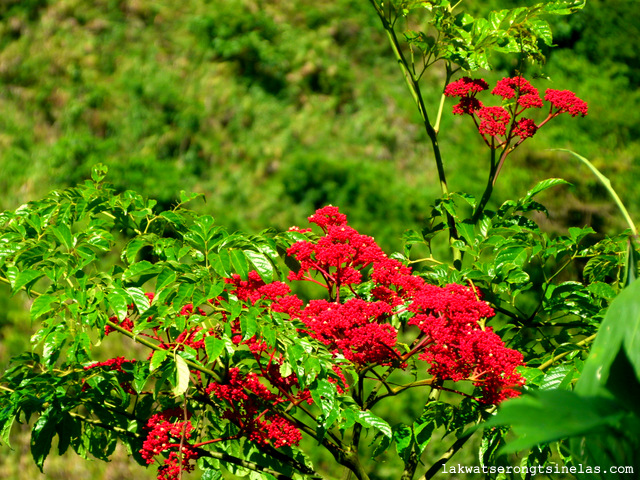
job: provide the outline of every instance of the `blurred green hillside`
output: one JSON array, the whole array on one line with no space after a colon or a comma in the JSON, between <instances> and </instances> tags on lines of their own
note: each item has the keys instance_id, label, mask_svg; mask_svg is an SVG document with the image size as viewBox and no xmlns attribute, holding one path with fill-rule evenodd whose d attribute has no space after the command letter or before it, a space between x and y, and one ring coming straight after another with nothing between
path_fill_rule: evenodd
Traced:
<instances>
[{"instance_id":1,"label":"blurred green hillside","mask_svg":"<svg viewBox=\"0 0 640 480\"><path fill-rule=\"evenodd\" d=\"M235 0L217 1L84 0L6 0L0 5L0 189L0 209L14 208L53 189L73 185L88 177L91 165L101 161L110 167L109 179L120 189L135 189L169 206L183 189L206 193L207 205L202 207L231 229L257 230L301 223L317 207L330 203L343 207L357 227L375 236L387 248L399 248L402 230L419 226L438 192L433 162L413 105L371 6L365 0L337 0L332 2ZM551 77L534 83L540 88L570 88L590 104L590 115L584 119L558 119L512 157L495 195L497 200L520 194L542 176L563 176L577 184L558 213L579 224L584 216L608 216L596 185L577 164L543 150L556 147L573 148L607 172L632 208L639 203L632 179L638 167L640 65L634 47L640 40L638 10L631 0L590 0L586 9L575 16L552 19L559 48L549 55L548 65L527 73ZM485 178L486 152L468 119L445 115L441 138L451 189L479 194ZM441 73L436 66L424 84L427 99L435 101L441 89ZM496 59L503 71L487 75L492 79L514 71L517 58ZM533 2L493 0L485 8L509 7Z\"/></svg>"},{"instance_id":2,"label":"blurred green hillside","mask_svg":"<svg viewBox=\"0 0 640 480\"><path fill-rule=\"evenodd\" d=\"M306 217L325 204L339 205L355 228L374 237L388 251L400 249L403 230L420 229L440 193L432 153L418 115L375 14L367 0L182 0L1 0L0 5L0 210L13 209L54 189L74 185L89 177L92 165L100 162L109 166L108 180L120 190L133 189L158 200L163 208L173 205L181 190L205 193L207 203L197 206L230 230L285 229L292 225L306 226ZM610 179L635 218L640 218L640 192L635 185L640 173L640 31L640 11L636 0L588 0L586 8L576 15L551 19L557 45L543 67L527 66L525 73L539 89L570 89L590 104L587 118L557 118L510 156L496 187L493 204L521 195L543 177L563 177L575 185L555 191L543 198L551 213L549 229L589 224L601 232L624 228L606 194L586 169L567 156L547 149L570 148L593 161ZM486 181L488 154L469 119L450 115L453 100L447 101L440 138L450 189L480 195ZM24 298L9 300L0 293L0 367L9 356L27 349L30 329ZM423 80L424 95L435 112L445 74L436 65ZM474 12L538 3L527 0L463 1ZM490 81L516 73L518 58L495 58L497 70L484 75ZM67 472L63 461L59 478L120 478L128 473ZM0 464L2 478L34 478L25 465L15 469L10 460ZM28 448L12 459L28 455Z\"/></svg>"}]
</instances>

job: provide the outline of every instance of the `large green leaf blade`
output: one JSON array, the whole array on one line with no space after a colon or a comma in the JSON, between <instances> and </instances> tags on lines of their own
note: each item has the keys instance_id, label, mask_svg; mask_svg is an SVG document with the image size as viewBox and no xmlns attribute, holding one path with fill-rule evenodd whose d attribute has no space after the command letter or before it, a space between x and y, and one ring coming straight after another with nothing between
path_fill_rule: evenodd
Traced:
<instances>
[{"instance_id":1,"label":"large green leaf blade","mask_svg":"<svg viewBox=\"0 0 640 480\"><path fill-rule=\"evenodd\" d=\"M506 425L511 425L519 437L500 449L500 453L512 453L538 445L548 443L562 439L598 431L611 425L615 425L625 414L610 400L597 397L581 397L572 392L564 390L547 390L534 392L503 403L498 413L484 424L484 428Z\"/></svg>"},{"instance_id":2,"label":"large green leaf blade","mask_svg":"<svg viewBox=\"0 0 640 480\"><path fill-rule=\"evenodd\" d=\"M601 325L580 378L576 385L576 392L585 395L598 395L606 384L609 377L611 367L621 347L623 348L638 377L640 370L640 281L636 280L619 294L611 304Z\"/></svg>"},{"instance_id":3,"label":"large green leaf blade","mask_svg":"<svg viewBox=\"0 0 640 480\"><path fill-rule=\"evenodd\" d=\"M31 453L34 460L41 472L43 472L43 464L50 451L53 438L55 435L58 416L51 405L37 420L32 430L31 443Z\"/></svg>"}]
</instances>

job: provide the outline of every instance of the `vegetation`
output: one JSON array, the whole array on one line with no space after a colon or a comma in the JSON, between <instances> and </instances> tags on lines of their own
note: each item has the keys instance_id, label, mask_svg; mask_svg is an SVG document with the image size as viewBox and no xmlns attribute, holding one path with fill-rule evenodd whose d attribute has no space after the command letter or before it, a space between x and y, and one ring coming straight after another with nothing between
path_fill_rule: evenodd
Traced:
<instances>
[{"instance_id":1,"label":"vegetation","mask_svg":"<svg viewBox=\"0 0 640 480\"><path fill-rule=\"evenodd\" d=\"M177 8L168 1L5 2L0 8L0 80L4 87L0 136L5 196L0 201L0 280L6 284L1 323L4 342L0 431L6 444L31 420L31 454L41 470L54 442L60 454L71 449L84 458L110 459L119 441L139 463L161 463L157 478L182 478L197 465L206 478L250 475L255 478L338 478L344 469L359 478L432 478L453 454L476 441L482 466L611 465L637 462L638 440L625 426L639 422L633 402L621 387L638 379L637 339L624 333L637 322L633 293L637 271L635 228L616 191L633 206L639 202L634 188L638 67L631 45L638 35L631 2L592 2L569 1L495 1L453 9L451 2L279 1L185 2ZM573 414L550 416L556 429L545 435L532 412L547 411L552 403ZM505 449L506 428L495 428L470 436L488 418L490 426L514 425L524 436ZM612 300L622 291L605 320L612 335L599 335L592 356L587 355ZM494 406L520 391L535 393L508 402L496 417ZM306 231L303 219L317 210L310 219L322 232ZM28 311L35 330L29 349ZM374 473L368 458L387 465ZM205 192L201 203L185 191ZM307 285L287 287L285 277ZM556 151L569 147L585 156ZM616 449L602 450L615 437ZM494 66L479 79L476 71ZM467 449L468 463L479 462ZM616 178L615 191L605 175ZM593 375L603 370L623 374Z\"/></svg>"}]
</instances>

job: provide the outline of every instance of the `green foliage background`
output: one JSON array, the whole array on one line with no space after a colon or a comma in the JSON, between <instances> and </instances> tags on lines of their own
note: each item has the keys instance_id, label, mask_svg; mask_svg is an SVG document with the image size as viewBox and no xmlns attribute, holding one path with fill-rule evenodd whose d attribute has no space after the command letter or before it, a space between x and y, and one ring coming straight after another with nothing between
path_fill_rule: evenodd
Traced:
<instances>
[{"instance_id":1,"label":"green foliage background","mask_svg":"<svg viewBox=\"0 0 640 480\"><path fill-rule=\"evenodd\" d=\"M181 190L204 192L208 203L200 206L230 230L285 229L294 224L303 226L314 209L329 203L341 206L356 229L374 236L385 250L400 250L403 230L420 227L439 191L429 145L374 12L365 0L314 2L307 0L188 0L178 3L165 0L7 0L0 7L0 209L12 209L55 188L74 185L89 177L92 165L101 162L109 166L109 180L120 190L132 189L159 200L165 208L174 203ZM525 70L538 88L572 89L589 103L589 116L583 119L559 118L511 156L497 187L493 203L519 196L543 177L563 177L575 185L543 198L552 214L548 227L564 231L568 226L589 224L599 231L613 231L622 227L606 194L579 163L546 148L570 148L589 158L608 176L636 219L640 211L640 197L633 181L639 173L640 103L640 63L635 48L640 42L640 13L634 0L589 0L585 9L576 15L552 19L556 44L545 66ZM441 139L451 189L479 195L485 182L487 154L469 119L444 114ZM21 298L11 300L0 297L0 363L28 347L30 329ZM523 0L469 2L466 8L481 10L537 3ZM434 68L424 82L426 101L439 98L442 79ZM518 69L516 58L499 59L500 71L486 73L489 81ZM3 478L20 478L5 464ZM103 472L78 475L109 477Z\"/></svg>"}]
</instances>

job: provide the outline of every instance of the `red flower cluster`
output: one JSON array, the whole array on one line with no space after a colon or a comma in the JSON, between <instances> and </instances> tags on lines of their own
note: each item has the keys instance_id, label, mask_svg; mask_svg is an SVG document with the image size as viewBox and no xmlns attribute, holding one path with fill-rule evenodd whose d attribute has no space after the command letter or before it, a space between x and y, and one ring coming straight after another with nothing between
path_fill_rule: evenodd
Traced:
<instances>
[{"instance_id":1,"label":"red flower cluster","mask_svg":"<svg viewBox=\"0 0 640 480\"><path fill-rule=\"evenodd\" d=\"M495 314L488 304L480 299L477 290L461 285L448 285L444 288L428 284L422 278L412 274L411 269L395 259L388 258L370 237L364 237L347 225L346 217L335 207L324 207L308 219L322 228L326 235L316 242L298 241L287 251L302 263L300 271L292 278L316 281L311 274L316 271L323 279L332 300L312 300L298 312L290 312L307 326L309 334L329 347L334 353L357 365L376 364L391 364L396 360L400 366L414 353L431 365L428 370L437 380L470 381L481 390L483 403L495 403L518 393L514 388L523 385L523 379L516 371L517 366L522 365L523 357L519 352L507 348L499 337L489 328L483 328L484 320ZM409 354L401 355L396 348L398 331L389 322L391 315L409 311L412 315L407 325L416 325L420 331ZM363 269L371 265L370 276L373 287L370 291L371 298L364 298L357 294L352 283L343 281L344 277L363 279ZM340 286L349 289L352 297L345 301L340 302ZM479 85L466 82L460 88L478 89Z\"/></svg>"},{"instance_id":2,"label":"red flower cluster","mask_svg":"<svg viewBox=\"0 0 640 480\"><path fill-rule=\"evenodd\" d=\"M158 468L158 480L175 480L179 478L181 470L187 472L194 471L194 466L189 462L198 457L197 451L187 442L194 428L190 421L170 421L171 418L182 417L183 413L180 409L171 409L152 416L147 423L146 428L149 432L140 451L142 457L148 464L155 463L155 457L166 451L171 450L163 465Z\"/></svg>"},{"instance_id":3,"label":"red flower cluster","mask_svg":"<svg viewBox=\"0 0 640 480\"><path fill-rule=\"evenodd\" d=\"M496 87L490 92L494 95L500 96L506 100L516 97L518 104L526 109L527 108L541 108L543 103L539 95L538 90L522 77L519 76L511 78L506 77L496 83Z\"/></svg>"},{"instance_id":4,"label":"red flower cluster","mask_svg":"<svg viewBox=\"0 0 640 480\"><path fill-rule=\"evenodd\" d=\"M393 313L390 305L382 301L370 302L357 298L351 298L343 304L321 300L311 300L309 304L300 314L301 319L309 329L311 336L319 340L335 352L339 352L348 360L355 364L362 365L377 363L383 365L400 356L395 350L397 338L397 331L392 325L383 322Z\"/></svg>"},{"instance_id":5,"label":"red flower cluster","mask_svg":"<svg viewBox=\"0 0 640 480\"><path fill-rule=\"evenodd\" d=\"M482 79L473 79L469 77L463 77L458 80L447 85L445 89L445 95L454 97L469 97L488 89L489 87L486 81Z\"/></svg>"},{"instance_id":6,"label":"red flower cluster","mask_svg":"<svg viewBox=\"0 0 640 480\"><path fill-rule=\"evenodd\" d=\"M442 288L427 284L414 298L408 309L416 314L407 323L417 326L423 334L419 340L424 349L418 358L430 363L429 373L440 379L449 379L456 381L467 379L482 389L484 403L498 403L508 397L517 396L518 392L513 388L525 384L515 368L523 364L523 356L517 351L507 348L499 337L488 327L483 329L480 319L493 317L494 313L490 306L478 298L479 291L454 283Z\"/></svg>"},{"instance_id":7,"label":"red flower cluster","mask_svg":"<svg viewBox=\"0 0 640 480\"><path fill-rule=\"evenodd\" d=\"M133 321L129 317L125 317L121 322L119 322L117 316L113 316L108 319L115 323L124 329L131 332L134 326ZM105 325L105 335L108 335L117 330L109 325Z\"/></svg>"},{"instance_id":8,"label":"red flower cluster","mask_svg":"<svg viewBox=\"0 0 640 480\"><path fill-rule=\"evenodd\" d=\"M127 360L124 356L114 358L101 362L95 362L84 367L84 371L102 367L108 367L108 370L117 371L122 373L126 373L122 366L126 363L134 364L137 361L135 359ZM130 382L125 380L120 382L120 385L125 392L132 394L136 393ZM82 390L85 391L90 388L88 384L84 383L84 378L83 380L84 384Z\"/></svg>"},{"instance_id":9,"label":"red flower cluster","mask_svg":"<svg viewBox=\"0 0 640 480\"><path fill-rule=\"evenodd\" d=\"M481 120L478 129L481 134L494 137L506 135L507 129L512 117L503 107L495 106L493 107L483 107L477 111L477 115Z\"/></svg>"},{"instance_id":10,"label":"red flower cluster","mask_svg":"<svg viewBox=\"0 0 640 480\"><path fill-rule=\"evenodd\" d=\"M158 470L158 480L176 480L182 471L190 472L199 450L203 445L244 437L262 446L280 447L299 445L302 434L293 421L279 410L313 401L309 389L303 388L295 372L284 376L285 356L258 335L250 337L241 328L243 315L259 310L278 319L288 316L302 332L324 344L336 359L329 379L341 394L348 390L347 380L340 366L347 362L360 369L370 365L385 365L403 369L413 355L428 363L427 370L433 377L433 387L444 388L443 381L467 381L476 386L480 402L495 403L518 394L516 388L525 383L515 368L522 364L522 354L506 347L500 338L484 322L495 314L490 306L480 299L476 289L460 285L434 286L413 273L411 268L385 254L372 237L362 235L347 224L347 218L337 207L329 206L318 210L308 219L325 233L316 240L300 240L290 246L286 252L300 263L299 271L290 273L289 279L315 282L327 289L329 299L301 301L284 282L265 283L255 270L244 279L237 274L225 280L228 292L244 304L238 315L229 316L223 307L230 298L225 294L208 301L214 310L222 312L221 325L208 329L192 323L179 333L169 328L153 327L153 334L141 334L153 339L158 347L178 351L190 347L197 363L210 364L204 343L207 336L220 337L225 330L236 345L245 344L255 362L255 371L246 373L238 367L230 368L224 381L205 384L197 371L198 392L206 391L205 402L221 409L223 418L233 423L238 429L232 436L196 443L190 441L195 428L179 409L152 415L146 426L147 434L140 453L150 465L158 455L164 455L164 463ZM482 107L475 116L484 121L507 125L509 114L503 107ZM468 79L450 90L473 95L488 88L485 82ZM86 369L104 367L121 372L127 360L119 357L90 365ZM189 318L196 312L204 316L209 307L187 304L177 314ZM405 335L415 333L415 339L408 348L398 344L399 324ZM501 95L510 95L510 88L524 88L521 81L500 84ZM517 126L525 136L533 126L522 118ZM133 322L129 317L119 324L130 331L133 327ZM308 231L296 228L295 239ZM498 128L487 124L486 135ZM495 131L494 135L505 135L504 131ZM151 303L154 294L147 294Z\"/></svg>"},{"instance_id":11,"label":"red flower cluster","mask_svg":"<svg viewBox=\"0 0 640 480\"><path fill-rule=\"evenodd\" d=\"M268 301L272 310L277 312L290 313L299 310L302 303L297 296L291 294L291 289L287 284L277 281L267 284L262 280L259 274L255 271L248 272L248 280L242 280L239 274L234 274L231 278L225 279L226 283L235 287L232 291L240 300L254 304L260 300L264 300Z\"/></svg>"},{"instance_id":12,"label":"red flower cluster","mask_svg":"<svg viewBox=\"0 0 640 480\"><path fill-rule=\"evenodd\" d=\"M110 370L114 370L125 373L122 367L124 363L133 363L137 361L134 359L128 360L123 356L118 357L114 358L101 362L95 362L91 364L84 367L84 370L88 370L100 367L109 367Z\"/></svg>"},{"instance_id":13,"label":"red flower cluster","mask_svg":"<svg viewBox=\"0 0 640 480\"><path fill-rule=\"evenodd\" d=\"M301 439L301 433L295 426L270 408L277 399L277 396L261 383L259 378L255 373L242 374L238 368L230 368L228 382L223 384L213 383L207 388L206 392L219 400L224 401L227 407L222 416L231 421L240 428L241 433L261 445L272 445L275 449L287 445L298 445Z\"/></svg>"},{"instance_id":14,"label":"red flower cluster","mask_svg":"<svg viewBox=\"0 0 640 480\"><path fill-rule=\"evenodd\" d=\"M585 116L588 112L588 106L584 101L576 97L576 96L573 92L566 90L558 90L548 89L545 93L545 100L551 103L553 108L557 109L557 114L562 113L568 113L573 117L578 115Z\"/></svg>"},{"instance_id":15,"label":"red flower cluster","mask_svg":"<svg viewBox=\"0 0 640 480\"><path fill-rule=\"evenodd\" d=\"M328 206L318 210L314 215L309 217L309 221L319 226L325 234L315 243L307 241L298 241L287 250L287 254L300 262L300 270L296 273L292 271L289 275L289 280L306 280L318 283L312 276L313 271L320 273L326 282L336 289L335 293L339 297L340 287L356 284L362 281L361 270L379 259L387 258L384 253L371 237L359 234L356 230L347 225L346 215L339 213L338 207Z\"/></svg>"},{"instance_id":16,"label":"red flower cluster","mask_svg":"<svg viewBox=\"0 0 640 480\"><path fill-rule=\"evenodd\" d=\"M488 89L488 85L484 80L465 77L449 84L445 89L444 94L451 97L457 97L461 100L453 108L453 114L472 116L485 142L492 148L499 148L506 145L510 145L515 138L515 146L535 134L537 130L551 119L562 113L568 113L572 116L587 115L587 104L575 96L574 92L548 89L545 94L545 100L551 104L547 118L537 125L534 120L520 116L527 110L544 106L537 89L521 76L511 77L507 77L498 81L491 93L502 98L506 102L504 106L485 106L475 97L478 93Z\"/></svg>"}]
</instances>

